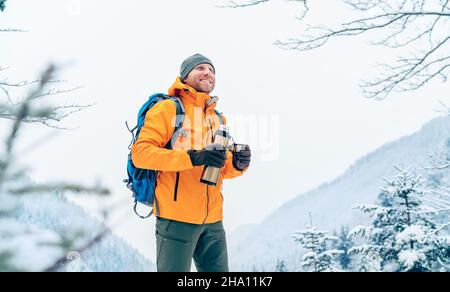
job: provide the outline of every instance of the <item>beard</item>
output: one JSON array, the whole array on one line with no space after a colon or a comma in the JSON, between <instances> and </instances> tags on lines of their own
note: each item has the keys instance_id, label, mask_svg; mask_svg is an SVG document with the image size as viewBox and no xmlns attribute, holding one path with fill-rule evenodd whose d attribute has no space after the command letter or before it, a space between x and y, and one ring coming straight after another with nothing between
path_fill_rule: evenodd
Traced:
<instances>
[{"instance_id":1,"label":"beard","mask_svg":"<svg viewBox=\"0 0 450 292\"><path fill-rule=\"evenodd\" d=\"M199 81L194 88L197 92L207 93L207 94L211 93L214 89L214 85L212 83L211 85L201 84Z\"/></svg>"}]
</instances>

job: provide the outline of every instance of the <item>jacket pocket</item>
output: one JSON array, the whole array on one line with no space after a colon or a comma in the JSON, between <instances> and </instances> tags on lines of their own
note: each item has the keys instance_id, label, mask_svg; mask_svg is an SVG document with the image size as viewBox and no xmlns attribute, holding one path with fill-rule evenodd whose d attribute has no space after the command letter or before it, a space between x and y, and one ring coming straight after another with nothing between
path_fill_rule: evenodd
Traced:
<instances>
[{"instance_id":1,"label":"jacket pocket","mask_svg":"<svg viewBox=\"0 0 450 292\"><path fill-rule=\"evenodd\" d=\"M176 177L176 179L174 189L174 201L176 202L178 198L178 190L179 186L180 172L177 172Z\"/></svg>"}]
</instances>

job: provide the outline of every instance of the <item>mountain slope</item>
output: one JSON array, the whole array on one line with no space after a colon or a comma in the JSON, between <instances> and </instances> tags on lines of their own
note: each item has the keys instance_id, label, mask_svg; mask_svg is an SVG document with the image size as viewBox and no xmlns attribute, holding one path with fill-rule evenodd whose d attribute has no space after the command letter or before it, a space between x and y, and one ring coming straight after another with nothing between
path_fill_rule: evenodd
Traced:
<instances>
[{"instance_id":1,"label":"mountain slope","mask_svg":"<svg viewBox=\"0 0 450 292\"><path fill-rule=\"evenodd\" d=\"M43 195L34 195L26 196L20 199L20 209L17 213L17 220L22 223L35 226L42 229L55 231L59 234L68 235L66 230L83 230L81 245L88 240L93 238L102 231L104 227L100 222L89 215L80 207L70 202L63 196L48 194ZM62 267L61 271L116 272L135 272L156 271L156 267L143 256L135 249L131 247L128 243L109 232L103 239L87 250L80 254L75 250L66 255L72 260L66 267Z\"/></svg>"}]
</instances>

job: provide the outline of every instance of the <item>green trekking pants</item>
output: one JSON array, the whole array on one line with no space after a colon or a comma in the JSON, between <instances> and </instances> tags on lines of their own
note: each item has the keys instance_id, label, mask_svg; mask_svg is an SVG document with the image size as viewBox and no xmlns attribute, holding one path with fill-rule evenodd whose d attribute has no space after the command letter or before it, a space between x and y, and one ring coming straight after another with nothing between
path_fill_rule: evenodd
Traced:
<instances>
[{"instance_id":1,"label":"green trekking pants","mask_svg":"<svg viewBox=\"0 0 450 292\"><path fill-rule=\"evenodd\" d=\"M229 272L226 237L222 222L200 225L190 224L161 218L157 218L156 225L157 257L157 268L158 272L190 272L192 260L193 257L197 268L198 272Z\"/></svg>"}]
</instances>

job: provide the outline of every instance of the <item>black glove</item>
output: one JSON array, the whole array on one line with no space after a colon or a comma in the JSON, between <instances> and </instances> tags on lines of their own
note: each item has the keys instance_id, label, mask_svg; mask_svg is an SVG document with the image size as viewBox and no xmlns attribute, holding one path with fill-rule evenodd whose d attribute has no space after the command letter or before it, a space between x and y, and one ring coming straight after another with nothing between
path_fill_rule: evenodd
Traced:
<instances>
[{"instance_id":1,"label":"black glove","mask_svg":"<svg viewBox=\"0 0 450 292\"><path fill-rule=\"evenodd\" d=\"M250 164L251 160L251 150L249 146L250 145L245 145L244 150L242 150L238 152L233 152L233 167L238 170L242 171L247 168Z\"/></svg>"},{"instance_id":2,"label":"black glove","mask_svg":"<svg viewBox=\"0 0 450 292\"><path fill-rule=\"evenodd\" d=\"M189 150L188 153L190 155L191 161L194 166L199 166L203 165L210 166L218 168L222 168L225 164L226 157L226 153L221 145L217 145L211 144L213 145L208 145L205 149L201 150Z\"/></svg>"}]
</instances>

